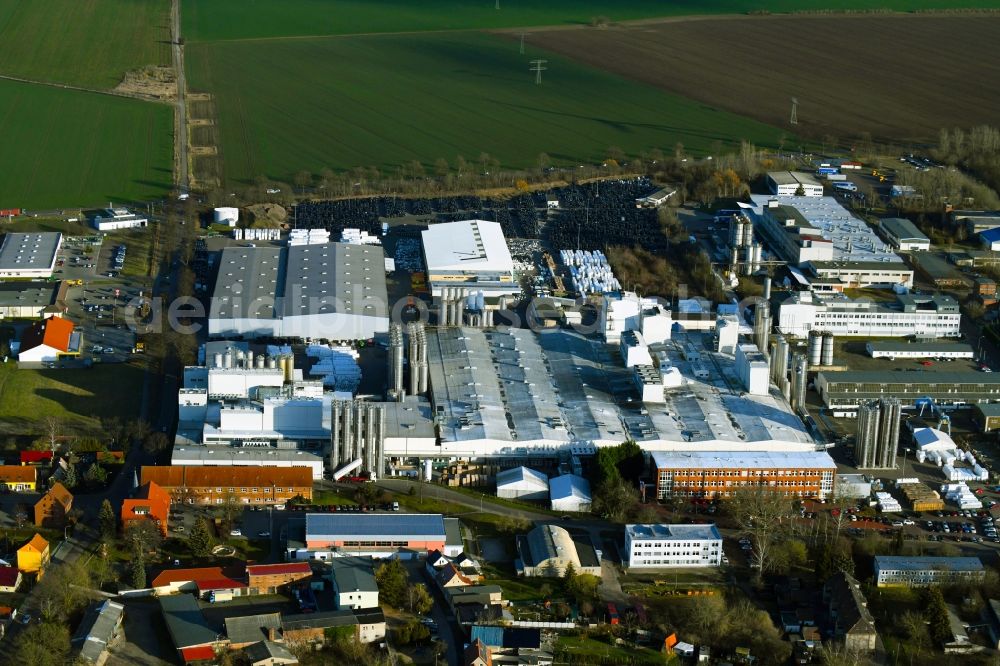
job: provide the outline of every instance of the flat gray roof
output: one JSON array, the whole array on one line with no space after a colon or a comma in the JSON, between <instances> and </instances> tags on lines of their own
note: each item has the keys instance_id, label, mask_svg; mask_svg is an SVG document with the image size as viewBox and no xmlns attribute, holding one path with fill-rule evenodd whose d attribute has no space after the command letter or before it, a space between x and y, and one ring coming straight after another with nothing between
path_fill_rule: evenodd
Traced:
<instances>
[{"instance_id":1,"label":"flat gray roof","mask_svg":"<svg viewBox=\"0 0 1000 666\"><path fill-rule=\"evenodd\" d=\"M652 456L654 466L658 469L827 469L836 470L836 464L826 451L799 452L751 452L703 451L693 452L671 451L667 452L653 451Z\"/></svg>"},{"instance_id":2,"label":"flat gray roof","mask_svg":"<svg viewBox=\"0 0 1000 666\"><path fill-rule=\"evenodd\" d=\"M379 246L327 243L280 248L266 247L227 247L222 252L211 305L211 317L217 319L240 318L269 319L293 316L335 313L376 315L375 302L388 309L383 249Z\"/></svg>"},{"instance_id":3,"label":"flat gray roof","mask_svg":"<svg viewBox=\"0 0 1000 666\"><path fill-rule=\"evenodd\" d=\"M6 271L23 270L39 270L49 268L54 265L56 253L61 242L61 233L55 232L42 232L32 233L10 232L5 235L3 242L0 246L0 270Z\"/></svg>"},{"instance_id":4,"label":"flat gray roof","mask_svg":"<svg viewBox=\"0 0 1000 666\"><path fill-rule=\"evenodd\" d=\"M402 402L394 401L377 403L383 407L384 421L383 437L435 438L435 431L433 417L430 403L426 399L416 396L406 396Z\"/></svg>"},{"instance_id":5,"label":"flat gray roof","mask_svg":"<svg viewBox=\"0 0 1000 666\"><path fill-rule=\"evenodd\" d=\"M688 540L692 539L701 540L722 540L717 528L714 524L629 524L625 526L626 532L634 540Z\"/></svg>"},{"instance_id":6,"label":"flat gray roof","mask_svg":"<svg viewBox=\"0 0 1000 666\"><path fill-rule=\"evenodd\" d=\"M914 571L921 571L935 569L941 569L953 571L980 571L984 568L980 559L976 557L902 556L890 556L878 555L874 557L876 569L884 569Z\"/></svg>"},{"instance_id":7,"label":"flat gray roof","mask_svg":"<svg viewBox=\"0 0 1000 666\"><path fill-rule=\"evenodd\" d=\"M340 592L354 591L369 592L379 592L373 572L373 563L371 557L337 557L330 560L332 575Z\"/></svg>"},{"instance_id":8,"label":"flat gray roof","mask_svg":"<svg viewBox=\"0 0 1000 666\"><path fill-rule=\"evenodd\" d=\"M0 282L0 307L43 307L54 304L57 297L59 286L56 282Z\"/></svg>"},{"instance_id":9,"label":"flat gray roof","mask_svg":"<svg viewBox=\"0 0 1000 666\"><path fill-rule=\"evenodd\" d=\"M188 593L160 596L159 601L167 628L175 647L179 649L186 647L211 644L218 640L218 633L207 622L195 597Z\"/></svg>"}]
</instances>

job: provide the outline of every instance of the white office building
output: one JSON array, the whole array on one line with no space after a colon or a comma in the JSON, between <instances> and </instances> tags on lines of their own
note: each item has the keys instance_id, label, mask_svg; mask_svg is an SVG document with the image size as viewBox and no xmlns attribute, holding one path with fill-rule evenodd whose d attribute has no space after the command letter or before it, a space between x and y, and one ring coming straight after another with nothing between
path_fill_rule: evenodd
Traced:
<instances>
[{"instance_id":1,"label":"white office building","mask_svg":"<svg viewBox=\"0 0 1000 666\"><path fill-rule=\"evenodd\" d=\"M625 542L627 557L627 567L632 568L703 567L712 567L720 565L723 552L721 536L715 524L627 524L625 528Z\"/></svg>"},{"instance_id":2,"label":"white office building","mask_svg":"<svg viewBox=\"0 0 1000 666\"><path fill-rule=\"evenodd\" d=\"M135 214L123 207L109 207L109 208L97 211L91 219L92 225L99 231L105 232L126 229L142 228L147 226L148 222L147 218Z\"/></svg>"},{"instance_id":3,"label":"white office building","mask_svg":"<svg viewBox=\"0 0 1000 666\"><path fill-rule=\"evenodd\" d=\"M812 174L796 171L779 171L767 173L767 182L772 194L784 196L794 196L823 197L823 187Z\"/></svg>"},{"instance_id":4,"label":"white office building","mask_svg":"<svg viewBox=\"0 0 1000 666\"><path fill-rule=\"evenodd\" d=\"M440 297L444 288L465 289L469 294L481 293L485 296L516 295L521 293L520 286L514 277L514 263L499 223L481 220L466 221L432 224L421 235L428 282L432 296Z\"/></svg>"},{"instance_id":5,"label":"white office building","mask_svg":"<svg viewBox=\"0 0 1000 666\"><path fill-rule=\"evenodd\" d=\"M897 295L895 303L883 303L860 299L855 301L840 293L816 294L808 292L795 292L780 306L778 328L782 334L802 337L814 330L827 331L839 336L886 337L924 336L939 337L960 337L960 307L953 297L943 294L918 295L908 294Z\"/></svg>"}]
</instances>

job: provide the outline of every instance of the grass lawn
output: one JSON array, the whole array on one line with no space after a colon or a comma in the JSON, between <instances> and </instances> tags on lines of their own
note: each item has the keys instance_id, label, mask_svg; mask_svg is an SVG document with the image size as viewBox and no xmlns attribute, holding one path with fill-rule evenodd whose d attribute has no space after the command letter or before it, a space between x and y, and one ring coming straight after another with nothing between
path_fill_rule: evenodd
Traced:
<instances>
[{"instance_id":1,"label":"grass lawn","mask_svg":"<svg viewBox=\"0 0 1000 666\"><path fill-rule=\"evenodd\" d=\"M301 170L344 169L371 164L390 171L416 160L430 167L439 157L454 162L458 154L475 163L484 151L508 168L535 166L539 153L546 152L557 165L603 161L611 145L633 155L655 147L671 151L678 141L695 154L712 150L717 141L731 146L743 138L765 147L779 144L781 130L731 114L531 48L520 56L516 42L479 32L385 36L191 44L186 48L190 87L215 95L226 181L247 183L262 175L285 181ZM529 69L530 58L548 58L543 84L537 86Z\"/></svg>"},{"instance_id":2,"label":"grass lawn","mask_svg":"<svg viewBox=\"0 0 1000 666\"><path fill-rule=\"evenodd\" d=\"M85 222L81 221L75 222L69 222L62 218L54 218L40 217L38 218L18 218L10 222L3 222L2 226L3 232L60 232L67 236L89 236L95 233L94 228ZM78 217L74 212L73 217Z\"/></svg>"},{"instance_id":3,"label":"grass lawn","mask_svg":"<svg viewBox=\"0 0 1000 666\"><path fill-rule=\"evenodd\" d=\"M127 247L126 258L122 270L122 275L137 277L146 277L150 276L151 260L151 248L154 230L148 227L144 229L114 232L107 234L104 243L113 247L124 243Z\"/></svg>"},{"instance_id":4,"label":"grass lawn","mask_svg":"<svg viewBox=\"0 0 1000 666\"><path fill-rule=\"evenodd\" d=\"M317 505L354 505L358 503L353 500L353 493L339 493L334 491L318 489L314 489L311 503Z\"/></svg>"},{"instance_id":5,"label":"grass lawn","mask_svg":"<svg viewBox=\"0 0 1000 666\"><path fill-rule=\"evenodd\" d=\"M85 429L99 428L99 418L116 416L124 420L139 418L144 372L140 366L129 364L96 365L90 369L42 370L18 369L14 363L0 364L0 421L7 433L29 433L37 431L37 420L49 415L56 416Z\"/></svg>"},{"instance_id":6,"label":"grass lawn","mask_svg":"<svg viewBox=\"0 0 1000 666\"><path fill-rule=\"evenodd\" d=\"M124 72L148 65L170 65L169 0L0 0L0 73L36 80L58 82L100 89L114 88L120 81Z\"/></svg>"},{"instance_id":7,"label":"grass lawn","mask_svg":"<svg viewBox=\"0 0 1000 666\"><path fill-rule=\"evenodd\" d=\"M162 197L172 188L172 108L164 105L0 80L0 135L5 137L3 162L8 166L0 180L0 207L41 208L45 207L103 205L108 203Z\"/></svg>"},{"instance_id":8,"label":"grass lawn","mask_svg":"<svg viewBox=\"0 0 1000 666\"><path fill-rule=\"evenodd\" d=\"M595 657L603 657L618 663L641 664L664 664L668 662L664 654L647 648L626 646L613 646L604 642L581 636L572 636L560 635L556 641L555 652L565 651L572 655Z\"/></svg>"},{"instance_id":9,"label":"grass lawn","mask_svg":"<svg viewBox=\"0 0 1000 666\"><path fill-rule=\"evenodd\" d=\"M548 0L501 0L499 12L492 1L430 0L419 2L400 0L255 0L251 3L241 0L182 0L183 32L190 41L368 33L590 24L594 17L604 16L614 21L662 16L738 13L764 9L774 12L786 12L804 9L850 9L889 8L903 11L915 9L951 8L957 5L953 0L833 0L805 3L800 0L718 0L707 4L698 0ZM998 7L997 0L962 0L957 7Z\"/></svg>"}]
</instances>

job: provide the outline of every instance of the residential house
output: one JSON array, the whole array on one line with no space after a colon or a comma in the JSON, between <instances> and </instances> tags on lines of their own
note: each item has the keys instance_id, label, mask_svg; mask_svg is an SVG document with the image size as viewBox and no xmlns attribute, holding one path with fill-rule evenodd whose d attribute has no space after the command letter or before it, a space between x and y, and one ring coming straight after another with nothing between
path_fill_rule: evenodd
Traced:
<instances>
[{"instance_id":1,"label":"residential house","mask_svg":"<svg viewBox=\"0 0 1000 666\"><path fill-rule=\"evenodd\" d=\"M173 568L165 569L152 580L150 586L158 596L171 595L181 592L196 592L199 597L208 597L212 592L221 593L226 593L233 596L241 596L249 594L244 578L244 571L237 568L204 567L200 568Z\"/></svg>"},{"instance_id":2,"label":"residential house","mask_svg":"<svg viewBox=\"0 0 1000 666\"><path fill-rule=\"evenodd\" d=\"M17 560L20 571L24 573L36 573L40 575L50 560L50 554L49 543L40 535L36 533L29 542L20 548L17 552Z\"/></svg>"},{"instance_id":3,"label":"residential house","mask_svg":"<svg viewBox=\"0 0 1000 666\"><path fill-rule=\"evenodd\" d=\"M490 651L481 640L475 638L466 648L463 655L463 666L493 666Z\"/></svg>"},{"instance_id":4,"label":"residential house","mask_svg":"<svg viewBox=\"0 0 1000 666\"><path fill-rule=\"evenodd\" d=\"M552 655L541 654L541 634L538 628L520 628L477 625L472 626L470 630L470 640L480 642L484 644L494 659L506 663L525 663L529 657L534 657L533 662L538 663L538 659L547 657L550 664Z\"/></svg>"},{"instance_id":5,"label":"residential house","mask_svg":"<svg viewBox=\"0 0 1000 666\"><path fill-rule=\"evenodd\" d=\"M281 644L270 641L261 641L245 647L244 651L250 666L288 666L300 663L296 657L286 648Z\"/></svg>"},{"instance_id":6,"label":"residential house","mask_svg":"<svg viewBox=\"0 0 1000 666\"><path fill-rule=\"evenodd\" d=\"M22 333L18 355L18 361L22 363L31 363L54 362L60 357L67 356L78 356L80 352L81 337L79 332L75 331L74 322L58 317L50 317L33 323Z\"/></svg>"},{"instance_id":7,"label":"residential house","mask_svg":"<svg viewBox=\"0 0 1000 666\"><path fill-rule=\"evenodd\" d=\"M333 586L335 602L338 609L350 608L354 610L378 607L378 587L374 576L371 557L342 557L331 559L331 577Z\"/></svg>"},{"instance_id":8,"label":"residential house","mask_svg":"<svg viewBox=\"0 0 1000 666\"><path fill-rule=\"evenodd\" d=\"M449 588L470 586L475 583L462 573L454 563L450 563L439 570L436 575L437 582L441 588Z\"/></svg>"},{"instance_id":9,"label":"residential house","mask_svg":"<svg viewBox=\"0 0 1000 666\"><path fill-rule=\"evenodd\" d=\"M230 642L230 649L240 649L261 641L281 641L280 634L282 622L280 613L275 613L258 614L246 616L228 617L224 620L226 634Z\"/></svg>"},{"instance_id":10,"label":"residential house","mask_svg":"<svg viewBox=\"0 0 1000 666\"><path fill-rule=\"evenodd\" d=\"M36 490L37 474L37 468L28 466L14 465L0 465L0 491L27 492L32 492Z\"/></svg>"},{"instance_id":11,"label":"residential house","mask_svg":"<svg viewBox=\"0 0 1000 666\"><path fill-rule=\"evenodd\" d=\"M428 569L428 572L434 575L436 571L446 566L452 562L452 560L446 556L438 549L434 549L429 552L426 558L425 563Z\"/></svg>"},{"instance_id":12,"label":"residential house","mask_svg":"<svg viewBox=\"0 0 1000 666\"><path fill-rule=\"evenodd\" d=\"M140 520L152 520L163 536L167 536L170 505L170 495L155 482L148 482L137 488L133 494L134 497L123 500L121 511L121 521L123 530L132 522Z\"/></svg>"},{"instance_id":13,"label":"residential house","mask_svg":"<svg viewBox=\"0 0 1000 666\"><path fill-rule=\"evenodd\" d=\"M858 581L853 576L840 571L826 581L823 588L823 598L826 606L830 631L835 642L841 643L847 652L868 654L874 651L877 643L877 634L873 617L867 606L867 601L862 592Z\"/></svg>"},{"instance_id":14,"label":"residential house","mask_svg":"<svg viewBox=\"0 0 1000 666\"><path fill-rule=\"evenodd\" d=\"M247 575L250 594L275 594L291 584L301 581L308 582L312 577L312 570L308 562L289 563L258 565L247 565Z\"/></svg>"},{"instance_id":15,"label":"residential house","mask_svg":"<svg viewBox=\"0 0 1000 666\"><path fill-rule=\"evenodd\" d=\"M22 581L21 571L17 567L11 566L0 566L0 592L11 593L16 592Z\"/></svg>"},{"instance_id":16,"label":"residential house","mask_svg":"<svg viewBox=\"0 0 1000 666\"><path fill-rule=\"evenodd\" d=\"M69 513L72 507L73 495L61 483L56 482L49 490L34 506L34 522L35 526L62 528L65 524Z\"/></svg>"},{"instance_id":17,"label":"residential house","mask_svg":"<svg viewBox=\"0 0 1000 666\"><path fill-rule=\"evenodd\" d=\"M366 644L384 639L386 628L385 619L380 608L355 611L345 609L324 612L290 615L283 615L282 620L282 633L287 644L325 644L328 635L326 630L341 627L351 627L356 640Z\"/></svg>"},{"instance_id":18,"label":"residential house","mask_svg":"<svg viewBox=\"0 0 1000 666\"><path fill-rule=\"evenodd\" d=\"M86 663L102 666L108 657L107 649L114 644L119 635L124 613L124 605L108 599L90 606L71 641L72 649L78 653L79 659Z\"/></svg>"},{"instance_id":19,"label":"residential house","mask_svg":"<svg viewBox=\"0 0 1000 666\"><path fill-rule=\"evenodd\" d=\"M194 596L186 593L159 597L159 601L168 632L180 658L185 664L197 661L215 659L215 648L221 641L221 637L205 618Z\"/></svg>"}]
</instances>

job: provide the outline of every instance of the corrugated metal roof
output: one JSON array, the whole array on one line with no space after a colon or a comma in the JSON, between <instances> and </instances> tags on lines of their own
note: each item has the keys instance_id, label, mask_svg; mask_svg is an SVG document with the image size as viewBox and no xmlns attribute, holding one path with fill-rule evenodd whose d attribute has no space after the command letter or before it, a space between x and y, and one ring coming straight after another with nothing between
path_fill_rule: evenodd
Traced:
<instances>
[{"instance_id":1,"label":"corrugated metal roof","mask_svg":"<svg viewBox=\"0 0 1000 666\"><path fill-rule=\"evenodd\" d=\"M307 539L349 540L355 538L369 540L381 538L391 539L403 537L414 540L445 540L445 530L442 514L379 514L345 515L308 513L306 517L306 531Z\"/></svg>"}]
</instances>

